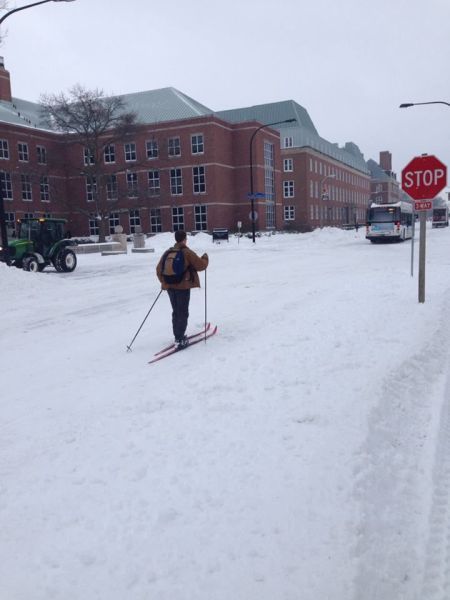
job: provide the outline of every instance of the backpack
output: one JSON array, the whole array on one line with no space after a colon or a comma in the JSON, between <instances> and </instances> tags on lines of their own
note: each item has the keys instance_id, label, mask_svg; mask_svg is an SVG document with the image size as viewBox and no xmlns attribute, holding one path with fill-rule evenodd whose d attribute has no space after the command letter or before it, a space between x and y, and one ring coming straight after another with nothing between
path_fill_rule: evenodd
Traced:
<instances>
[{"instance_id":1,"label":"backpack","mask_svg":"<svg viewBox=\"0 0 450 600\"><path fill-rule=\"evenodd\" d=\"M185 258L182 249L172 248L164 253L162 261L161 273L164 281L168 284L177 284L181 282L187 270L187 267L185 263Z\"/></svg>"}]
</instances>

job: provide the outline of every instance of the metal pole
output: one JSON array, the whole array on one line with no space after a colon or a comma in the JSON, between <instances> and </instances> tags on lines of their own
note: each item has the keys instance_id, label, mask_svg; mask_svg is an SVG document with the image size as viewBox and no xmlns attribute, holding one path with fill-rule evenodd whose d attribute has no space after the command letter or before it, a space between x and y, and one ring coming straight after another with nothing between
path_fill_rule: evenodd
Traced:
<instances>
[{"instance_id":1,"label":"metal pole","mask_svg":"<svg viewBox=\"0 0 450 600\"><path fill-rule=\"evenodd\" d=\"M6 221L6 216L4 208L3 186L3 182L0 178L0 233L2 249L2 260L10 267L9 252L8 241Z\"/></svg>"},{"instance_id":2,"label":"metal pole","mask_svg":"<svg viewBox=\"0 0 450 600\"><path fill-rule=\"evenodd\" d=\"M252 240L254 244L255 242L256 224L255 220L254 199L255 201L254 194L253 169L253 142L256 135L260 130L266 127L279 124L295 122L298 119L294 118L293 118L283 120L264 124L258 127L253 133L250 139L250 197L251 201L252 233Z\"/></svg>"},{"instance_id":3,"label":"metal pole","mask_svg":"<svg viewBox=\"0 0 450 600\"><path fill-rule=\"evenodd\" d=\"M412 228L411 249L411 277L413 277L414 273L414 255L415 235L415 211L413 211L412 216Z\"/></svg>"},{"instance_id":4,"label":"metal pole","mask_svg":"<svg viewBox=\"0 0 450 600\"><path fill-rule=\"evenodd\" d=\"M256 239L255 240L256 228L255 218L254 203L254 193L253 170L253 142L255 137L257 133L263 126L256 129L253 133L251 137L250 144L250 188L251 210L252 232L252 242L255 243Z\"/></svg>"},{"instance_id":5,"label":"metal pole","mask_svg":"<svg viewBox=\"0 0 450 600\"><path fill-rule=\"evenodd\" d=\"M418 289L418 299L419 303L425 303L425 273L426 251L426 211L422 210L420 213L420 228L419 251L419 266Z\"/></svg>"}]
</instances>

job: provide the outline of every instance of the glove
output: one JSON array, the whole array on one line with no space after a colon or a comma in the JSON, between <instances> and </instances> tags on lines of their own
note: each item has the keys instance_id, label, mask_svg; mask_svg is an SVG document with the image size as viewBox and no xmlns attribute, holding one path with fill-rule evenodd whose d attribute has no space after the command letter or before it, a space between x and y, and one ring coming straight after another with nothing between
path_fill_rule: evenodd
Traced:
<instances>
[{"instance_id":1,"label":"glove","mask_svg":"<svg viewBox=\"0 0 450 600\"><path fill-rule=\"evenodd\" d=\"M206 253L204 253L201 258L204 259L208 259L208 254Z\"/></svg>"}]
</instances>

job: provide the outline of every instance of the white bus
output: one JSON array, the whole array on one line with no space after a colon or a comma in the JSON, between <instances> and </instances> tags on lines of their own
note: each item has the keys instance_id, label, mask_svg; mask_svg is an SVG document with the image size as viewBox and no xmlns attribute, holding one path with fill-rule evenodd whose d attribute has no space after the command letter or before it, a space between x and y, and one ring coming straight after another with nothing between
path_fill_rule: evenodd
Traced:
<instances>
[{"instance_id":1,"label":"white bus","mask_svg":"<svg viewBox=\"0 0 450 600\"><path fill-rule=\"evenodd\" d=\"M432 228L445 227L449 226L449 212L447 206L441 206L433 208L432 219Z\"/></svg>"},{"instance_id":2,"label":"white bus","mask_svg":"<svg viewBox=\"0 0 450 600\"><path fill-rule=\"evenodd\" d=\"M388 204L380 204L372 203L367 212L366 231L366 238L372 242L391 241L402 241L412 237L412 230L414 214L412 204L407 202L399 201L399 202Z\"/></svg>"}]
</instances>

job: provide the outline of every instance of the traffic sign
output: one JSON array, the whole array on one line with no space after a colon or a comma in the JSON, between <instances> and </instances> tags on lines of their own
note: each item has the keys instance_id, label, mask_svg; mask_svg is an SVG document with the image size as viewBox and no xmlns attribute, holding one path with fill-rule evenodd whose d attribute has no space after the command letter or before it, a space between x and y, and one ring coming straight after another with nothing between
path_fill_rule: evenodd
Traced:
<instances>
[{"instance_id":1,"label":"traffic sign","mask_svg":"<svg viewBox=\"0 0 450 600\"><path fill-rule=\"evenodd\" d=\"M258 217L258 215L257 211L250 211L249 215L249 219L252 221L257 221Z\"/></svg>"},{"instance_id":2,"label":"traffic sign","mask_svg":"<svg viewBox=\"0 0 450 600\"><path fill-rule=\"evenodd\" d=\"M413 158L402 171L402 188L409 196L415 200L432 200L447 184L447 167L438 158L433 155L421 155L423 156Z\"/></svg>"},{"instance_id":3,"label":"traffic sign","mask_svg":"<svg viewBox=\"0 0 450 600\"><path fill-rule=\"evenodd\" d=\"M432 201L415 201L414 205L415 209L416 212L426 210L431 210L432 208Z\"/></svg>"}]
</instances>

